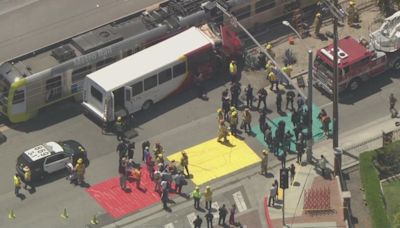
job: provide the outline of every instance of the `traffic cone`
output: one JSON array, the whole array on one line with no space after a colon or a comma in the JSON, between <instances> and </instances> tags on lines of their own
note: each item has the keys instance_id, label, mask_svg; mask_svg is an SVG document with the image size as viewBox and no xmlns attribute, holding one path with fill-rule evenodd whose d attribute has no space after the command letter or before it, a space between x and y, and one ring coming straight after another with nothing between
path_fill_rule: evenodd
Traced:
<instances>
[{"instance_id":1,"label":"traffic cone","mask_svg":"<svg viewBox=\"0 0 400 228\"><path fill-rule=\"evenodd\" d=\"M94 215L91 221L90 220L91 224L95 225L99 223L99 222L96 215Z\"/></svg>"},{"instance_id":2,"label":"traffic cone","mask_svg":"<svg viewBox=\"0 0 400 228\"><path fill-rule=\"evenodd\" d=\"M16 216L13 209L11 209L8 215L8 218L11 219L15 219L16 217Z\"/></svg>"},{"instance_id":3,"label":"traffic cone","mask_svg":"<svg viewBox=\"0 0 400 228\"><path fill-rule=\"evenodd\" d=\"M67 212L67 210L65 207L64 210L62 214L60 215L63 219L67 219L69 216Z\"/></svg>"}]
</instances>

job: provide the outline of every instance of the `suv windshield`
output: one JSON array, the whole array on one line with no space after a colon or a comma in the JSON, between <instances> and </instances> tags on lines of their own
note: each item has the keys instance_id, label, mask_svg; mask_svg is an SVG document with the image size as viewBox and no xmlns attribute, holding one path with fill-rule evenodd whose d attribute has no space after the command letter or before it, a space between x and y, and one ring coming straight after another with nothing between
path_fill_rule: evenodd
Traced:
<instances>
[{"instance_id":1,"label":"suv windshield","mask_svg":"<svg viewBox=\"0 0 400 228\"><path fill-rule=\"evenodd\" d=\"M333 77L333 68L322 60L317 54L315 61L314 60L314 65L318 70L319 71L323 72L326 75L330 77Z\"/></svg>"}]
</instances>

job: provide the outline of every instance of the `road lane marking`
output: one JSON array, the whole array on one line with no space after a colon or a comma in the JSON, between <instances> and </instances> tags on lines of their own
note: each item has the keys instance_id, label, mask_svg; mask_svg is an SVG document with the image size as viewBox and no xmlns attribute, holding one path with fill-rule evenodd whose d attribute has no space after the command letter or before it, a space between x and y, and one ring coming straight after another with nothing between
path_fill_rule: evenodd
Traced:
<instances>
[{"instance_id":1,"label":"road lane marking","mask_svg":"<svg viewBox=\"0 0 400 228\"><path fill-rule=\"evenodd\" d=\"M196 216L194 212L189 214L188 213L187 218L191 227L194 228L193 222L196 218Z\"/></svg>"},{"instance_id":2,"label":"road lane marking","mask_svg":"<svg viewBox=\"0 0 400 228\"><path fill-rule=\"evenodd\" d=\"M214 218L219 218L219 214L218 211L219 207L218 202L212 202L211 207L216 210L213 214Z\"/></svg>"},{"instance_id":3,"label":"road lane marking","mask_svg":"<svg viewBox=\"0 0 400 228\"><path fill-rule=\"evenodd\" d=\"M174 227L173 223L169 223L165 225L164 224L164 228L174 228Z\"/></svg>"},{"instance_id":4,"label":"road lane marking","mask_svg":"<svg viewBox=\"0 0 400 228\"><path fill-rule=\"evenodd\" d=\"M247 207L242 194L241 191L239 191L233 194L233 196L234 200L239 212L243 212L243 211L247 210Z\"/></svg>"}]
</instances>

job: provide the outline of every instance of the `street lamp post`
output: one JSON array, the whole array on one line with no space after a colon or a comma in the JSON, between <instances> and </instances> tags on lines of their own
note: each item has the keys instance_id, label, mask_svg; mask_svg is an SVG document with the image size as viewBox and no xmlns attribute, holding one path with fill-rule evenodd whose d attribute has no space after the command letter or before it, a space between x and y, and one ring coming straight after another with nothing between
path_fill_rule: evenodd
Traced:
<instances>
[{"instance_id":1,"label":"street lamp post","mask_svg":"<svg viewBox=\"0 0 400 228\"><path fill-rule=\"evenodd\" d=\"M312 51L309 47L308 54L308 83L307 104L308 116L307 137L307 162L311 163L312 159L312 146L313 142L312 133L312 85L312 70L313 60ZM287 21L282 21L282 24L288 27L294 31L299 38L300 39L302 39L302 37L296 29Z\"/></svg>"}]
</instances>

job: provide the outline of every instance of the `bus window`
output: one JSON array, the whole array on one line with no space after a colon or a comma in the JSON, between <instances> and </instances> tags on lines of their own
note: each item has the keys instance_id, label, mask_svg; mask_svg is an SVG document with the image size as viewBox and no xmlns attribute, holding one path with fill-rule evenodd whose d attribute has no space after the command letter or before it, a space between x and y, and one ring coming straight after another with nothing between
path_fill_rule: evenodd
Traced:
<instances>
[{"instance_id":1,"label":"bus window","mask_svg":"<svg viewBox=\"0 0 400 228\"><path fill-rule=\"evenodd\" d=\"M239 20L241 20L250 16L251 14L251 6L249 5L244 7L243 7L237 10L235 10L231 13Z\"/></svg>"},{"instance_id":2,"label":"bus window","mask_svg":"<svg viewBox=\"0 0 400 228\"><path fill-rule=\"evenodd\" d=\"M154 75L144 80L144 90L146 91L156 86L157 86L157 75Z\"/></svg>"},{"instance_id":3,"label":"bus window","mask_svg":"<svg viewBox=\"0 0 400 228\"><path fill-rule=\"evenodd\" d=\"M273 8L275 5L275 0L261 0L257 2L256 1L255 8L255 13L259 13L265 11L265 10Z\"/></svg>"},{"instance_id":4,"label":"bus window","mask_svg":"<svg viewBox=\"0 0 400 228\"><path fill-rule=\"evenodd\" d=\"M158 76L158 80L159 84L165 83L166 82L172 79L172 75L171 68L169 68L163 71L159 72Z\"/></svg>"},{"instance_id":5,"label":"bus window","mask_svg":"<svg viewBox=\"0 0 400 228\"><path fill-rule=\"evenodd\" d=\"M25 91L23 90L19 90L15 91L13 99L13 102L11 103L16 104L23 102L24 102L25 98Z\"/></svg>"},{"instance_id":6,"label":"bus window","mask_svg":"<svg viewBox=\"0 0 400 228\"><path fill-rule=\"evenodd\" d=\"M143 92L143 82L141 81L139 82L138 82L131 86L132 90L132 97L133 97Z\"/></svg>"},{"instance_id":7,"label":"bus window","mask_svg":"<svg viewBox=\"0 0 400 228\"><path fill-rule=\"evenodd\" d=\"M95 88L96 87L91 86L91 95L97 100L101 103L102 103L103 99L103 95L100 91Z\"/></svg>"},{"instance_id":8,"label":"bus window","mask_svg":"<svg viewBox=\"0 0 400 228\"><path fill-rule=\"evenodd\" d=\"M181 63L177 65L176 64L173 68L173 77L175 78L182 75L186 72L186 65L184 61L183 63Z\"/></svg>"}]
</instances>

